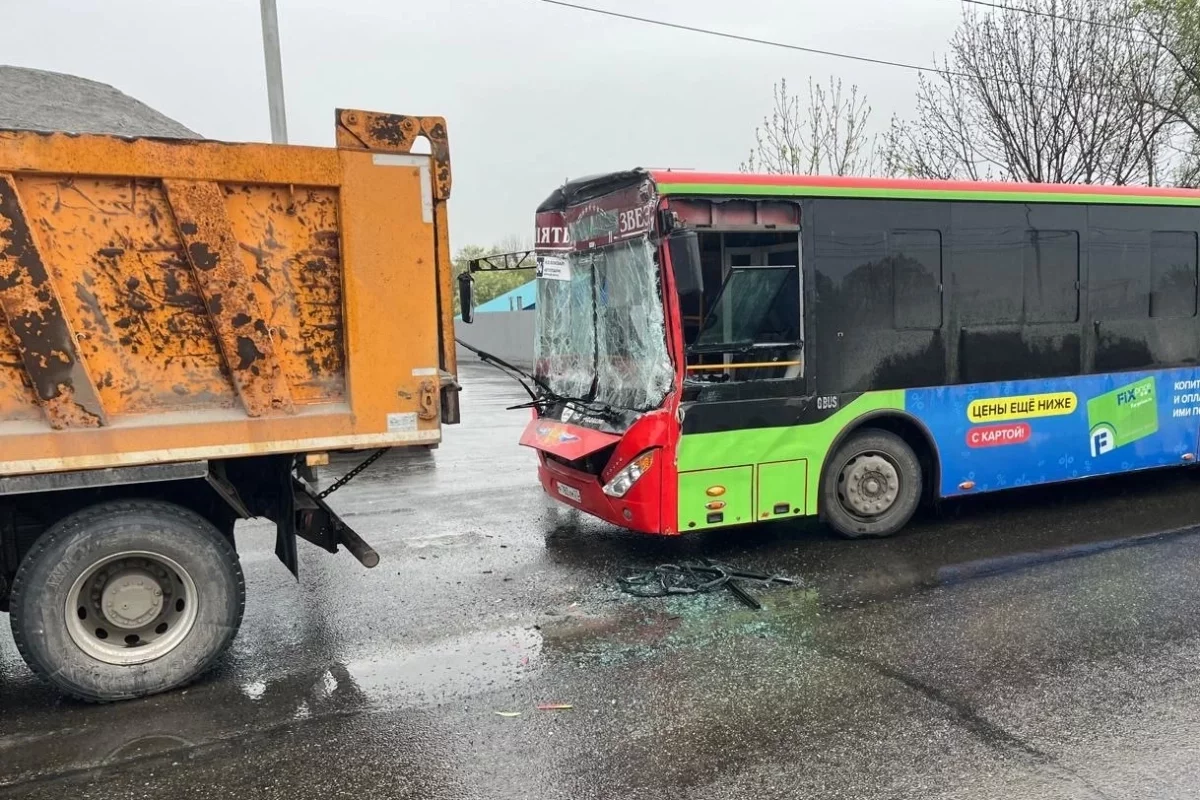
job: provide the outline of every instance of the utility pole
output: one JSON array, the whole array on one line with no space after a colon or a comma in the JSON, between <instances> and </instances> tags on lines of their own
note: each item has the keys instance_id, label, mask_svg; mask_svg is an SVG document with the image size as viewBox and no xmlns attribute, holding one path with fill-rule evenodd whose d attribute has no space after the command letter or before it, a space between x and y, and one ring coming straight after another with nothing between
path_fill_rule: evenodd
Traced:
<instances>
[{"instance_id":1,"label":"utility pole","mask_svg":"<svg viewBox=\"0 0 1200 800\"><path fill-rule=\"evenodd\" d=\"M275 143L287 143L287 133L278 23L275 0L260 0L263 43L266 71L270 120L272 140Z\"/></svg>"}]
</instances>

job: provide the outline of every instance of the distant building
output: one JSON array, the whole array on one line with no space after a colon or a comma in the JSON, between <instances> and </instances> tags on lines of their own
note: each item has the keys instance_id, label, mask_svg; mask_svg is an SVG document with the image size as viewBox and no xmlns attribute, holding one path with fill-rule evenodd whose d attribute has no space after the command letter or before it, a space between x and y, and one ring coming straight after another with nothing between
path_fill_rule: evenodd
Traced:
<instances>
[{"instance_id":1,"label":"distant building","mask_svg":"<svg viewBox=\"0 0 1200 800\"><path fill-rule=\"evenodd\" d=\"M476 306L474 321L470 324L461 323L461 318L456 319L455 335L465 342L518 365L532 366L535 328L536 280L532 280L525 284ZM464 349L460 349L459 355L463 358L475 358Z\"/></svg>"}]
</instances>

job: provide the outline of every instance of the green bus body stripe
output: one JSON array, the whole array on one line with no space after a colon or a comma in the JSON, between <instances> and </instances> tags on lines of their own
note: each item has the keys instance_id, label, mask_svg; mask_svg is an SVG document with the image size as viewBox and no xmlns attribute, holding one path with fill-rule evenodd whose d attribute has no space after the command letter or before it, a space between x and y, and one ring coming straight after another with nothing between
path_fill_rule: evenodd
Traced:
<instances>
[{"instance_id":1,"label":"green bus body stripe","mask_svg":"<svg viewBox=\"0 0 1200 800\"><path fill-rule=\"evenodd\" d=\"M1200 193L1195 197L1120 195L1064 192L1053 193L1016 191L1011 192L885 188L870 188L736 184L668 184L658 184L658 192L663 195L729 195L750 196L878 198L924 200L961 200L1007 202L1108 204L1131 205L1200 206Z\"/></svg>"},{"instance_id":2,"label":"green bus body stripe","mask_svg":"<svg viewBox=\"0 0 1200 800\"><path fill-rule=\"evenodd\" d=\"M682 472L801 459L808 461L807 514L815 514L818 509L821 469L833 442L846 427L865 415L878 410L904 410L904 389L864 393L822 422L795 426L733 430L713 433L683 435L680 440L677 459L678 470ZM704 498L681 498L680 502L704 502Z\"/></svg>"}]
</instances>

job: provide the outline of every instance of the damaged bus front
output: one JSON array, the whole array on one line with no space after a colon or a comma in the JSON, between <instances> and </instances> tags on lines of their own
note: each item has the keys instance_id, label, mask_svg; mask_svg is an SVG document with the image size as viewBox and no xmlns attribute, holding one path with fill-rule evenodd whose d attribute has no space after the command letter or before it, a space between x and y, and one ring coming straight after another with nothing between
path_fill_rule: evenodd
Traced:
<instances>
[{"instance_id":1,"label":"damaged bus front","mask_svg":"<svg viewBox=\"0 0 1200 800\"><path fill-rule=\"evenodd\" d=\"M664 516L663 509L675 508L671 443L677 440L677 392L679 377L672 351L673 331L664 299L673 280L664 268L670 259L663 246L668 237L658 222L658 197L647 173L630 172L569 183L553 194L538 208L535 376L545 394L520 442L539 451L539 478L550 496L613 523L644 532L673 532L675 521Z\"/></svg>"},{"instance_id":2,"label":"damaged bus front","mask_svg":"<svg viewBox=\"0 0 1200 800\"><path fill-rule=\"evenodd\" d=\"M536 327L529 407L535 411L520 440L538 452L540 482L551 498L636 532L669 534L804 514L806 482L791 469L770 466L762 473L782 476L764 493L721 432L765 424L762 404L786 410L796 405L791 395L802 377L798 217L796 203L749 203L736 202L709 207L671 196L665 189L678 173L653 173L637 170L572 181L551 195L537 211L536 251L478 260L469 270L526 268L531 254L536 259ZM460 276L464 322L471 322L470 274ZM513 371L484 352L485 359ZM770 505L757 509L754 497Z\"/></svg>"}]
</instances>

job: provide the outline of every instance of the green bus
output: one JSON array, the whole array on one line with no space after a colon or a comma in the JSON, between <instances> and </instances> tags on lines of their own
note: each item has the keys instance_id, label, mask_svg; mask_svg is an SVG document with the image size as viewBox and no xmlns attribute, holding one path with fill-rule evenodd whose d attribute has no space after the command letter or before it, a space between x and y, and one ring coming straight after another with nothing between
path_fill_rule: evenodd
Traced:
<instances>
[{"instance_id":1,"label":"green bus","mask_svg":"<svg viewBox=\"0 0 1200 800\"><path fill-rule=\"evenodd\" d=\"M817 514L844 537L888 536L903 527L921 501L1194 462L1200 443L1200 320L1197 316L1197 238L1200 233L1200 192L1176 189L830 178L633 170L568 182L537 209L536 373L539 394L521 442L538 450L540 482L551 497L618 525L653 534L669 534Z\"/></svg>"}]
</instances>

